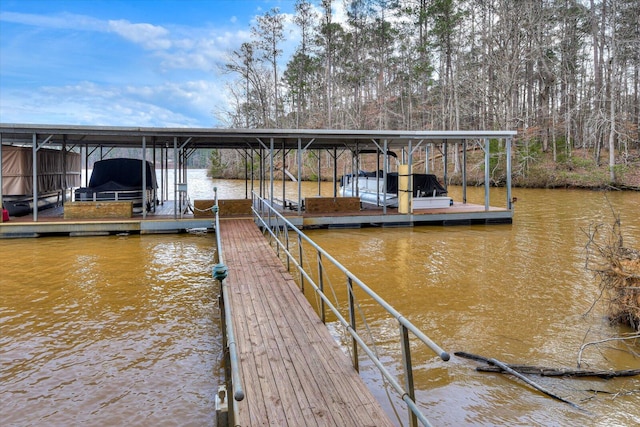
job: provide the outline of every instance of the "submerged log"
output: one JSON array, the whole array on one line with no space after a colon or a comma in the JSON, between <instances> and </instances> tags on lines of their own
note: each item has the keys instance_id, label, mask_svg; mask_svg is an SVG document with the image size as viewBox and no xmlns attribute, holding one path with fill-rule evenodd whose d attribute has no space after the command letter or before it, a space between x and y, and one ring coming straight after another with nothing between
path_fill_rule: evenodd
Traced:
<instances>
[{"instance_id":1,"label":"submerged log","mask_svg":"<svg viewBox=\"0 0 640 427\"><path fill-rule=\"evenodd\" d=\"M547 395L552 398L568 404L573 407L579 410L583 411L585 410L576 404L557 395L549 391L528 378L522 374L515 371L505 364L493 358L489 359L490 364L497 366L508 373L515 376L531 386L537 390Z\"/></svg>"},{"instance_id":2,"label":"submerged log","mask_svg":"<svg viewBox=\"0 0 640 427\"><path fill-rule=\"evenodd\" d=\"M518 378L535 389L552 398L568 404L576 409L587 412L585 410L576 404L557 395L549 391L528 378L524 375L516 371L506 364L493 358L486 358L482 356L472 354L463 352L455 352L454 355L465 358L483 362L500 368L502 372L506 372Z\"/></svg>"},{"instance_id":3,"label":"submerged log","mask_svg":"<svg viewBox=\"0 0 640 427\"><path fill-rule=\"evenodd\" d=\"M616 377L626 377L640 375L640 369L633 369L613 371L599 370L565 369L560 369L545 367L522 365L517 365L507 364L510 368L520 373L544 376L578 377L595 377L605 379L610 379ZM497 366L480 366L475 369L482 372L502 372L503 370Z\"/></svg>"},{"instance_id":4,"label":"submerged log","mask_svg":"<svg viewBox=\"0 0 640 427\"><path fill-rule=\"evenodd\" d=\"M514 364L504 364L511 369L522 374L528 374L544 376L590 377L596 377L606 379L617 377L624 377L640 375L640 369L633 369L613 371L599 370L590 370L562 368L561 369L537 366ZM456 356L486 363L493 366L480 366L476 368L477 371L486 372L505 372L502 368L496 365L492 365L490 359L478 355L462 352L455 352Z\"/></svg>"}]
</instances>

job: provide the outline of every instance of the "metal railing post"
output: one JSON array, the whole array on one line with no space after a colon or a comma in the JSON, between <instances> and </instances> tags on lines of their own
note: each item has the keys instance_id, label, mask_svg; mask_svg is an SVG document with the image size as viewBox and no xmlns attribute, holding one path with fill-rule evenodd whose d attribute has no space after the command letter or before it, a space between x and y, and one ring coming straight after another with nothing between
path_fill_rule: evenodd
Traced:
<instances>
[{"instance_id":1,"label":"metal railing post","mask_svg":"<svg viewBox=\"0 0 640 427\"><path fill-rule=\"evenodd\" d=\"M277 237L281 234L280 233L279 219L277 216L275 219L275 225L273 226L274 234L276 241L281 240ZM280 257L280 245L277 244L277 241L276 243L276 254L279 259Z\"/></svg>"},{"instance_id":2,"label":"metal railing post","mask_svg":"<svg viewBox=\"0 0 640 427\"><path fill-rule=\"evenodd\" d=\"M318 275L318 285L321 293L324 294L324 282L323 275L322 256L321 252L317 251ZM325 307L324 300L320 299L320 314L322 322L326 324L326 320Z\"/></svg>"},{"instance_id":3,"label":"metal railing post","mask_svg":"<svg viewBox=\"0 0 640 427\"><path fill-rule=\"evenodd\" d=\"M404 325L400 325L401 344L402 350L403 362L406 380L405 383L407 394L412 401L415 401L415 392L410 344L408 330ZM412 427L418 427L418 421L416 415L409 408L408 413L410 425Z\"/></svg>"},{"instance_id":4,"label":"metal railing post","mask_svg":"<svg viewBox=\"0 0 640 427\"><path fill-rule=\"evenodd\" d=\"M286 252L288 253L290 251L288 227L287 228L285 224L285 232ZM290 257L287 256L286 259L287 271L291 272L290 271Z\"/></svg>"},{"instance_id":5,"label":"metal railing post","mask_svg":"<svg viewBox=\"0 0 640 427\"><path fill-rule=\"evenodd\" d=\"M302 266L304 265L303 260L303 258L302 237L298 234L298 240L299 260L299 265ZM303 268L299 271L300 277L300 287L302 291L303 293L304 291L304 277L302 272Z\"/></svg>"},{"instance_id":6,"label":"metal railing post","mask_svg":"<svg viewBox=\"0 0 640 427\"><path fill-rule=\"evenodd\" d=\"M355 334L356 331L355 301L353 290L353 282L350 276L348 279L348 294L349 316L350 326ZM356 338L354 336L352 339L352 363L355 369L355 370L359 372L358 350Z\"/></svg>"}]
</instances>

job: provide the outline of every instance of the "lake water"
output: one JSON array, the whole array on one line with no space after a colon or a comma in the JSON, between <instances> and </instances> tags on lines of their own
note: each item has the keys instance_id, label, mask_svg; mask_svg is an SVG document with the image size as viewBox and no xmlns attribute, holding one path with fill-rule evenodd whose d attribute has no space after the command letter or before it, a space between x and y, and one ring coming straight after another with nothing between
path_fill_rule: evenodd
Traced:
<instances>
[{"instance_id":1,"label":"lake water","mask_svg":"<svg viewBox=\"0 0 640 427\"><path fill-rule=\"evenodd\" d=\"M66 425L215 425L214 396L221 378L221 335L217 302L218 288L211 276L215 242L213 234L71 238L61 237L1 241L0 288L0 416L5 426ZM640 248L640 193L608 193L574 190L513 190L517 200L513 225L315 230L307 234L449 352L465 351L513 363L575 368L580 345L631 331L607 324L601 305L589 310L599 293L597 282L585 268L586 229L597 223L611 224L614 210L620 214L626 246ZM433 425L577 425L626 426L640 424L640 379L586 380L532 377L542 385L585 409L580 411L552 399L505 375L475 372L476 362L454 357L446 363L416 344L413 350L418 403ZM640 343L614 341L587 347L582 354L583 367L595 369L640 369ZM382 358L394 371L401 372L396 325L363 300ZM213 198L213 185L219 189L219 198L244 197L244 181L209 180L202 171L189 171L189 198ZM392 418L407 419L398 397L389 392L369 363L362 359L362 376ZM483 203L483 190L471 188L468 195L469 202ZM317 195L317 183L304 183L304 195ZM322 183L321 194L331 195L331 183ZM502 190L493 190L497 204L504 200ZM450 194L459 201L460 188L450 188ZM286 193L295 195L296 184L288 183ZM330 324L338 341L343 336ZM337 284L337 295L345 295Z\"/></svg>"}]
</instances>

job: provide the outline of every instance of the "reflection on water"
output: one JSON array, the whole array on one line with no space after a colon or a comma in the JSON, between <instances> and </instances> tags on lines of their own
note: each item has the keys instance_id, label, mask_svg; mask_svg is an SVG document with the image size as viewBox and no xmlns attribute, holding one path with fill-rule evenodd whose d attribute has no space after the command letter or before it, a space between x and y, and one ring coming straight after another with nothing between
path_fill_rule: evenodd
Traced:
<instances>
[{"instance_id":1,"label":"reflection on water","mask_svg":"<svg viewBox=\"0 0 640 427\"><path fill-rule=\"evenodd\" d=\"M2 323L0 342L2 366L0 393L2 421L5 426L40 425L212 425L214 421L213 398L218 383L221 348L216 284L210 276L215 242L212 236L115 236L90 238L49 238L3 241L3 258L0 277L0 316Z\"/></svg>"},{"instance_id":2,"label":"reflection on water","mask_svg":"<svg viewBox=\"0 0 640 427\"><path fill-rule=\"evenodd\" d=\"M586 231L594 223L612 224L612 208L621 214L626 246L640 248L640 193L609 194L581 191L517 190L516 214L512 225L396 228L378 228L308 231L308 235L449 352L464 351L495 358L510 363L575 368L581 344L629 331L606 324L602 306L584 317L599 293L596 282L584 266ZM476 363L455 357L444 363L431 352L416 344L412 350L417 368L415 375L418 399L426 415L436 425L635 425L640 422L640 379L636 377L610 380L578 380L535 377L539 384L585 408L589 413L576 410L568 405L555 401L506 376L475 372ZM361 304L378 339L377 349L396 373L402 371L396 321L388 318L361 296ZM588 347L583 354L583 364L592 369L640 369L639 347L629 348L623 343L608 343L597 347ZM389 400L402 409L398 396L389 399L379 375L366 361L361 372L390 415L395 414ZM346 288L337 275L331 282L344 305L346 299ZM471 189L470 200L484 197L482 190ZM332 327L336 336L348 347L349 341ZM401 410L399 419L406 420L406 414Z\"/></svg>"},{"instance_id":3,"label":"reflection on water","mask_svg":"<svg viewBox=\"0 0 640 427\"><path fill-rule=\"evenodd\" d=\"M221 340L216 285L211 278L214 236L145 236L3 240L0 270L0 413L4 425L213 425L214 419L213 397L220 379ZM307 234L449 352L465 351L516 363L574 368L581 344L624 332L607 324L600 308L583 317L598 294L597 284L584 267L585 230L594 222L611 223L611 208L620 213L627 246L640 248L640 194L558 190L513 190L517 200L513 225L317 230ZM535 378L541 385L587 409L588 414L551 399L504 375L475 372L476 363L455 357L443 363L433 353L414 343L413 350L418 403L433 425L573 425L624 426L640 424L640 378L622 378L609 381ZM396 324L360 296L383 361L403 380ZM614 342L586 349L582 358L587 367L595 369L640 368L640 362L622 343ZM189 198L213 198L213 186L218 186L220 198L244 198L245 181L208 180L204 171L189 171ZM392 401L401 419L407 419L399 398L389 391L371 365L363 359L360 371L391 417L395 417ZM484 203L484 190L472 188L468 193L469 202ZM289 199L296 199L297 183L287 183L285 193ZM317 183L303 183L304 195L317 195ZM503 205L503 190L493 189L492 204ZM343 280L331 281L341 299L346 295ZM321 194L332 195L331 183L322 183ZM461 189L453 187L449 194L460 201ZM333 323L329 325L335 336L347 343ZM274 187L281 194L281 182Z\"/></svg>"}]
</instances>

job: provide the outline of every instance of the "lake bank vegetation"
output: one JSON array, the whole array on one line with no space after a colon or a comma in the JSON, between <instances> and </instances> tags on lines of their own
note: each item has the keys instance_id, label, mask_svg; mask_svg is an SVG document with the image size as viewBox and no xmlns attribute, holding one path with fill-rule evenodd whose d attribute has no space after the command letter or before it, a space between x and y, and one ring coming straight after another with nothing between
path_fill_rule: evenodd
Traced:
<instances>
[{"instance_id":1,"label":"lake bank vegetation","mask_svg":"<svg viewBox=\"0 0 640 427\"><path fill-rule=\"evenodd\" d=\"M627 351L636 358L640 357L638 350L640 343L640 250L625 244L623 229L620 218L612 209L614 219L611 224L599 223L590 224L589 229L584 231L587 237L586 249L585 268L593 274L599 289L599 294L586 314L588 314L597 307L601 307L610 324L616 326L617 333L611 336L600 337L598 340L586 341L587 336L591 335L591 330L587 331L582 344L578 353L577 366L581 367L583 354L587 348L607 346L614 342L619 342L622 351Z\"/></svg>"},{"instance_id":2,"label":"lake bank vegetation","mask_svg":"<svg viewBox=\"0 0 640 427\"><path fill-rule=\"evenodd\" d=\"M519 131L514 143L514 186L537 187L639 188L640 66L640 4L635 0L580 0L525 2L426 0L296 0L294 15L284 15L276 7L259 16L251 29L252 41L229 53L224 69L232 78L228 91L234 102L232 110L215 113L230 128L295 128L440 130L513 129ZM245 165L239 153L213 153L212 174L244 178ZM305 155L303 179L330 179L332 173L318 172L316 155ZM455 145L448 154L452 165L446 179L459 180L461 146ZM491 185L502 185L500 158L492 158ZM284 45L292 31L297 33L298 44L290 57L284 57ZM471 165L468 180L478 183L474 173L484 179L484 173ZM437 154L428 159L417 156L414 165L431 161L438 165ZM279 159L282 167L295 172L290 159ZM324 156L320 154L321 167L325 165Z\"/></svg>"},{"instance_id":3,"label":"lake bank vegetation","mask_svg":"<svg viewBox=\"0 0 640 427\"><path fill-rule=\"evenodd\" d=\"M608 164L597 163L589 150L573 150L572 155L560 160L553 161L552 154L539 151L535 154L522 155L516 144L512 160L512 186L524 188L578 188L598 190L631 190L640 191L640 150L632 151L616 165L616 176L614 182L610 180ZM239 152L228 150L224 151L212 150L209 160L209 175L215 178L232 179L244 179L251 169L251 161ZM306 151L302 157L302 181L331 181L333 172L333 160L329 152ZM413 170L418 173L427 172L436 174L442 182L444 175L444 157L440 151L433 155L428 155L421 149L413 158ZM484 152L477 146L467 150L467 185L476 186L484 185ZM502 151L490 157L490 186L504 186L506 182L506 154ZM298 166L295 154L284 157L279 151L275 156L275 165L274 178L279 179L291 179L282 170L283 166L296 177ZM463 178L461 165L455 163L455 155L451 154L448 158L447 185L461 185ZM339 155L338 164L339 175L351 172L351 153ZM361 162L361 170L375 170L377 166L375 159L369 158ZM260 159L256 152L253 161L254 178L258 178ZM449 147L450 152L457 147ZM320 163L320 173L318 173L318 163Z\"/></svg>"},{"instance_id":4,"label":"lake bank vegetation","mask_svg":"<svg viewBox=\"0 0 640 427\"><path fill-rule=\"evenodd\" d=\"M601 224L592 224L590 228L586 233L588 237L586 264L587 269L593 273L600 282L600 299L606 306L607 315L612 324L621 324L630 327L634 330L640 332L640 250L625 246L623 232L619 216L617 216L611 225Z\"/></svg>"}]
</instances>

